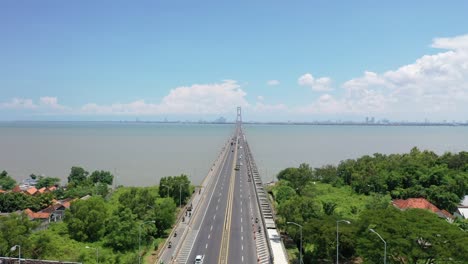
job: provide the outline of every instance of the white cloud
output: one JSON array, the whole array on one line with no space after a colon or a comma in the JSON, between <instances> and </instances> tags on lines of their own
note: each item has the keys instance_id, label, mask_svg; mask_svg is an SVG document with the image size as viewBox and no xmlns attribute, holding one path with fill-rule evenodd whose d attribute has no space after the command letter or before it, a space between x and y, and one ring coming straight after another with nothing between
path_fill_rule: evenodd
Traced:
<instances>
[{"instance_id":1,"label":"white cloud","mask_svg":"<svg viewBox=\"0 0 468 264\"><path fill-rule=\"evenodd\" d=\"M264 100L264 97L262 96L257 96L257 100L262 101Z\"/></svg>"},{"instance_id":2,"label":"white cloud","mask_svg":"<svg viewBox=\"0 0 468 264\"><path fill-rule=\"evenodd\" d=\"M58 103L58 99L57 97L43 96L45 97L40 97L39 102L39 106L44 108L48 108L58 110L62 110L69 109L69 108Z\"/></svg>"},{"instance_id":3,"label":"white cloud","mask_svg":"<svg viewBox=\"0 0 468 264\"><path fill-rule=\"evenodd\" d=\"M221 83L209 84L195 84L191 86L182 86L171 90L168 95L163 98L160 103L148 103L143 100L139 100L128 103L117 103L109 105L87 104L80 109L85 113L102 114L146 115L169 114L214 114L231 113L236 106L247 106L249 105L245 98L246 94L237 82L232 80L226 80Z\"/></svg>"},{"instance_id":4,"label":"white cloud","mask_svg":"<svg viewBox=\"0 0 468 264\"><path fill-rule=\"evenodd\" d=\"M308 73L305 74L299 77L298 82L299 85L304 86L310 87L312 90L317 91L328 91L332 90L331 87L331 79L328 77L314 78L312 74Z\"/></svg>"},{"instance_id":5,"label":"white cloud","mask_svg":"<svg viewBox=\"0 0 468 264\"><path fill-rule=\"evenodd\" d=\"M269 80L268 82L267 80L267 85L270 86L276 86L280 84L280 81L276 80Z\"/></svg>"},{"instance_id":6,"label":"white cloud","mask_svg":"<svg viewBox=\"0 0 468 264\"><path fill-rule=\"evenodd\" d=\"M34 104L33 100L24 98L14 98L7 102L5 102L0 104L0 108L3 109L34 109L38 107L36 106L38 105Z\"/></svg>"},{"instance_id":7,"label":"white cloud","mask_svg":"<svg viewBox=\"0 0 468 264\"><path fill-rule=\"evenodd\" d=\"M309 105L295 108L295 112L306 114L319 114L323 113L344 114L379 114L383 116L404 119L421 119L425 118L438 119L452 119L465 120L468 112L468 35L449 38L437 38L433 40L432 47L444 49L449 49L433 55L425 55L418 59L414 63L402 66L395 70L391 70L380 74L369 71L364 72L363 76L346 81L342 86L345 90L343 95L334 97L328 94L323 95ZM299 80L299 84L313 86L316 81L311 75L305 74Z\"/></svg>"}]
</instances>

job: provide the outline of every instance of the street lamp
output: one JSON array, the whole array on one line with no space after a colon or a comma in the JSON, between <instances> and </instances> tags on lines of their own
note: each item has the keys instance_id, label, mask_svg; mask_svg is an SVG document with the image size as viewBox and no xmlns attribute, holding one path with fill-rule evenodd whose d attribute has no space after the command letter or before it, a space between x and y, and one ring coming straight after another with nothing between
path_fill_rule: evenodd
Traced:
<instances>
[{"instance_id":1,"label":"street lamp","mask_svg":"<svg viewBox=\"0 0 468 264\"><path fill-rule=\"evenodd\" d=\"M184 185L189 185L189 183L182 183L180 184L179 185L179 206L182 207L181 204L181 187Z\"/></svg>"},{"instance_id":2,"label":"street lamp","mask_svg":"<svg viewBox=\"0 0 468 264\"><path fill-rule=\"evenodd\" d=\"M382 238L380 234L378 234L375 230L371 228L370 230L369 228L370 231L374 233L383 241L384 245L384 264L386 264L386 258L387 246L386 241Z\"/></svg>"},{"instance_id":3,"label":"street lamp","mask_svg":"<svg viewBox=\"0 0 468 264\"><path fill-rule=\"evenodd\" d=\"M300 252L299 250L300 256L299 255L300 262L298 263L302 264L303 263L302 258L302 225L298 224L294 222L287 222L287 224L292 224L298 226L300 229Z\"/></svg>"},{"instance_id":4,"label":"street lamp","mask_svg":"<svg viewBox=\"0 0 468 264\"><path fill-rule=\"evenodd\" d=\"M19 245L13 245L15 246L11 247L10 251L15 251L16 249L17 247L18 249L19 254L18 256L18 260L20 264L21 262L21 246Z\"/></svg>"},{"instance_id":5,"label":"street lamp","mask_svg":"<svg viewBox=\"0 0 468 264\"><path fill-rule=\"evenodd\" d=\"M339 223L342 222L349 224L351 224L351 222L347 220L337 220L336 223L336 239L337 243L336 250L336 264L339 264Z\"/></svg>"},{"instance_id":6,"label":"street lamp","mask_svg":"<svg viewBox=\"0 0 468 264\"><path fill-rule=\"evenodd\" d=\"M147 221L139 224L139 248L138 252L139 258L139 264L141 263L141 253L140 255L141 247L141 226L145 224L151 223L155 223L155 221L153 220L151 221Z\"/></svg>"},{"instance_id":7,"label":"street lamp","mask_svg":"<svg viewBox=\"0 0 468 264\"><path fill-rule=\"evenodd\" d=\"M96 251L96 263L98 264L99 262L99 248L89 247L90 246L85 246L85 248L90 249L95 249Z\"/></svg>"}]
</instances>

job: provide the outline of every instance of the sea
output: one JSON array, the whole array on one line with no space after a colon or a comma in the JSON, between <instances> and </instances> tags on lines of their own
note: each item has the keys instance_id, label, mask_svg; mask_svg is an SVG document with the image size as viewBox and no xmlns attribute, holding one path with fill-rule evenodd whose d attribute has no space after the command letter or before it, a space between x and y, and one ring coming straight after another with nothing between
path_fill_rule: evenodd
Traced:
<instances>
[{"instance_id":1,"label":"sea","mask_svg":"<svg viewBox=\"0 0 468 264\"><path fill-rule=\"evenodd\" d=\"M115 176L115 185L136 186L147 186L159 184L160 177L186 174L194 184L200 184L225 144L234 132L234 124L193 124L171 123L117 122L0 122L0 171L5 170L18 181L28 178L30 174L42 175L61 178L64 185L72 166L80 166L91 172L95 170L111 171ZM468 151L468 126L394 126L332 125L290 125L244 124L243 128L257 165L264 182L273 181L280 170L306 162L314 168L329 164L337 164L341 161L375 153L404 153L415 147L424 150L430 150L436 153Z\"/></svg>"}]
</instances>

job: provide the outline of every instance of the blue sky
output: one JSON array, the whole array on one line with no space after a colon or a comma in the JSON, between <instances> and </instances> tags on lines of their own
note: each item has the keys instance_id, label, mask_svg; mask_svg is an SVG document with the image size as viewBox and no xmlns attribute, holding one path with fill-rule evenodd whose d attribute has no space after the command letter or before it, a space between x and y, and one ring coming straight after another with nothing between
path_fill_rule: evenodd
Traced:
<instances>
[{"instance_id":1,"label":"blue sky","mask_svg":"<svg viewBox=\"0 0 468 264\"><path fill-rule=\"evenodd\" d=\"M225 1L90 1L19 1L0 2L0 120L160 120L165 118L188 120L211 119L221 116L233 119L236 105L243 106L245 119L263 121L362 120L367 116L400 120L465 120L468 113L468 28L468 1Z\"/></svg>"}]
</instances>

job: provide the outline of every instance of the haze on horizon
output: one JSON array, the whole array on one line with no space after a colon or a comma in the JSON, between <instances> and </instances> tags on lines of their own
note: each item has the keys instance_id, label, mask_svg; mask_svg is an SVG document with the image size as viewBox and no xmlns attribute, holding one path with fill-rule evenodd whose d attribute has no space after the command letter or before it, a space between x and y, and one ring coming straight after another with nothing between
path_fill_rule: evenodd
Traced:
<instances>
[{"instance_id":1,"label":"haze on horizon","mask_svg":"<svg viewBox=\"0 0 468 264\"><path fill-rule=\"evenodd\" d=\"M0 121L17 120L162 120L212 120L224 115L230 121L234 115L236 106L242 106L245 120L268 121L362 120L367 116L383 119L415 121L431 120L468 121L468 21L466 1L393 1L389 2L351 1L299 1L292 3L264 1L198 1L148 1L139 2L91 1L68 2L46 1L2 1L0 5Z\"/></svg>"}]
</instances>

